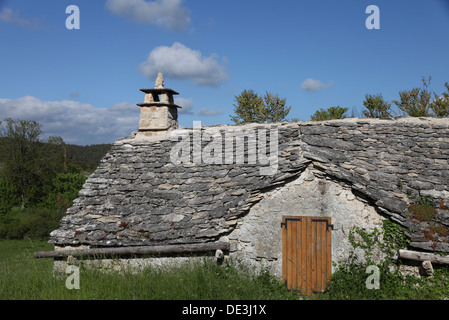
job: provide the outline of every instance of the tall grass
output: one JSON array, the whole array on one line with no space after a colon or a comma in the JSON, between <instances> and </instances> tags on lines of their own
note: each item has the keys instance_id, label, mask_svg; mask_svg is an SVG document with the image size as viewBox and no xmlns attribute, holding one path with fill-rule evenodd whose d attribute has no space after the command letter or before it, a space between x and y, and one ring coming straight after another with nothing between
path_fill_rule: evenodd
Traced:
<instances>
[{"instance_id":1,"label":"tall grass","mask_svg":"<svg viewBox=\"0 0 449 320\"><path fill-rule=\"evenodd\" d=\"M226 263L219 265L210 261L196 261L166 267L148 268L139 273L123 272L107 272L80 267L80 288L69 290L66 286L66 280L71 275L65 274L55 277L53 273L53 259L35 259L32 254L36 251L52 250L53 246L43 241L19 240L1 240L0 245L0 300L288 300L300 298L297 294L287 291L284 286L267 272L256 274L249 268L235 263ZM314 299L361 300L420 299L449 299L449 273L447 268L435 268L435 278L418 278L410 276L405 277L381 267L380 290L369 290L366 286L367 273L363 265L341 267L333 276L325 294L309 298Z\"/></svg>"},{"instance_id":2,"label":"tall grass","mask_svg":"<svg viewBox=\"0 0 449 320\"><path fill-rule=\"evenodd\" d=\"M41 300L77 300L110 300L114 299L127 300L263 300L273 300L298 299L297 295L286 290L283 285L266 272L256 275L250 269L230 263L219 266L215 263L206 261L191 262L169 267L149 268L140 273L120 272L111 272L107 273L96 270L80 268L80 288L69 290L66 286L67 275L53 276L53 259L35 259L32 254L36 251L52 250L52 246L42 241L16 240L1 240L0 245L0 299Z\"/></svg>"}]
</instances>

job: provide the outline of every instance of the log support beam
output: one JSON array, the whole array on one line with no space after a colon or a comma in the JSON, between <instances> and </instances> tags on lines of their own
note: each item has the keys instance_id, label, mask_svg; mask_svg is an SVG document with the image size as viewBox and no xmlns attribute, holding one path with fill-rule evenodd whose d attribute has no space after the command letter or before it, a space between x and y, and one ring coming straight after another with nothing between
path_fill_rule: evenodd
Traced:
<instances>
[{"instance_id":1,"label":"log support beam","mask_svg":"<svg viewBox=\"0 0 449 320\"><path fill-rule=\"evenodd\" d=\"M403 259L405 259L423 262L426 261L430 261L431 263L438 264L442 264L449 265L449 256L443 256L436 254L422 252L406 250L399 250L399 257Z\"/></svg>"},{"instance_id":2,"label":"log support beam","mask_svg":"<svg viewBox=\"0 0 449 320\"><path fill-rule=\"evenodd\" d=\"M86 257L84 258L91 257L103 258L107 257L130 256L155 255L184 254L188 254L210 252L214 252L218 250L225 251L229 251L230 244L226 242L215 242L213 243L194 244L176 245L154 246L124 247L104 248L98 248L74 250L43 251L34 253L34 258L66 258L70 256L77 258Z\"/></svg>"}]
</instances>

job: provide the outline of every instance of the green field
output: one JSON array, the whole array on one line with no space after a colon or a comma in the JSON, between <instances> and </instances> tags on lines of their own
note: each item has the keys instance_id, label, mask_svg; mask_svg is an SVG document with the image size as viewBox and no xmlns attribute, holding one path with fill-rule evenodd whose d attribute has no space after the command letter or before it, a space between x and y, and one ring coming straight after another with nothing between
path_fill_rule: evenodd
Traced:
<instances>
[{"instance_id":1,"label":"green field","mask_svg":"<svg viewBox=\"0 0 449 320\"><path fill-rule=\"evenodd\" d=\"M253 275L249 270L238 270L231 265L219 266L214 263L199 263L161 269L148 269L138 274L101 273L97 271L80 269L80 278L79 289L67 290L66 281L70 274L57 277L53 277L53 259L35 259L32 254L36 251L52 250L53 246L44 241L30 240L0 240L0 300L101 300L244 300L275 300L298 299L298 296L285 290L283 284L274 279L266 273L258 276Z\"/></svg>"}]
</instances>

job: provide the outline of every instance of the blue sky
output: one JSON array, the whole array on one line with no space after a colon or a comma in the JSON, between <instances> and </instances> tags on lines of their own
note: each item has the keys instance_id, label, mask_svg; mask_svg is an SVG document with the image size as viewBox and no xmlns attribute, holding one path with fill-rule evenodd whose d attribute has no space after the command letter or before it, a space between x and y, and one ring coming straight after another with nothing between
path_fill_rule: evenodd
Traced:
<instances>
[{"instance_id":1,"label":"blue sky","mask_svg":"<svg viewBox=\"0 0 449 320\"><path fill-rule=\"evenodd\" d=\"M177 103L184 107L178 119L182 126L191 128L193 121L201 121L203 125L229 124L235 97L245 89L253 89L262 96L266 91L284 97L292 108L288 117L307 121L317 109L340 105L361 114L365 94L382 93L386 100L398 99L399 91L420 86L422 76L432 76L431 90L441 94L444 90L444 83L449 81L449 0L318 0L312 1L290 0L271 1L261 0L156 0L0 0L0 119L7 118L35 120L41 123L45 134L61 136L67 143L85 144L110 143L135 131L138 125L139 109L135 104L143 102L144 94L138 89L154 87L157 72L164 72L166 86L179 92ZM66 29L66 7L74 4L80 9L80 30ZM368 30L364 22L370 15L365 12L368 5L377 5L380 11L380 29Z\"/></svg>"}]
</instances>

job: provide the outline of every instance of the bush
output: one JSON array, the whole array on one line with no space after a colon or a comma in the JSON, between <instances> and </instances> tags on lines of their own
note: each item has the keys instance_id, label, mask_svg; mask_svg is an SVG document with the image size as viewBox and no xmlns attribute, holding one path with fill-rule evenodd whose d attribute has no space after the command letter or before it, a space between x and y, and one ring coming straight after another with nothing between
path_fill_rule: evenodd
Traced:
<instances>
[{"instance_id":1,"label":"bush","mask_svg":"<svg viewBox=\"0 0 449 320\"><path fill-rule=\"evenodd\" d=\"M427 81L423 76L422 80L423 86L422 88L414 88L411 90L404 90L399 93L400 97L400 100L394 100L394 102L399 108L403 112L412 117L426 117L430 116L429 107L430 109L430 104L431 94L428 90L428 86L430 85L431 78L429 77Z\"/></svg>"},{"instance_id":2,"label":"bush","mask_svg":"<svg viewBox=\"0 0 449 320\"><path fill-rule=\"evenodd\" d=\"M346 114L349 108L345 108L338 106L334 107L331 107L325 110L326 109L321 109L317 111L316 112L315 114L311 116L311 120L314 121L324 121L338 119L343 119L347 117Z\"/></svg>"},{"instance_id":3,"label":"bush","mask_svg":"<svg viewBox=\"0 0 449 320\"><path fill-rule=\"evenodd\" d=\"M252 90L244 90L239 96L235 96L236 105L234 104L235 109L234 110L235 116L231 116L231 119L236 125L241 124L254 122L257 123L269 123L285 121L286 118L292 107L286 107L286 98L283 99L276 95L266 92L265 96L261 97Z\"/></svg>"},{"instance_id":4,"label":"bush","mask_svg":"<svg viewBox=\"0 0 449 320\"><path fill-rule=\"evenodd\" d=\"M363 103L364 107L368 110L363 111L364 116L370 118L391 118L391 104L390 104L384 100L381 94L376 95L366 95L365 100Z\"/></svg>"},{"instance_id":5,"label":"bush","mask_svg":"<svg viewBox=\"0 0 449 320\"><path fill-rule=\"evenodd\" d=\"M45 239L49 237L50 232L58 228L61 219L63 215L58 211L45 208L26 208L28 209L13 208L10 213L0 218L0 238L9 239L23 239L27 238L34 239Z\"/></svg>"},{"instance_id":6,"label":"bush","mask_svg":"<svg viewBox=\"0 0 449 320\"><path fill-rule=\"evenodd\" d=\"M445 82L445 86L447 90L441 97L434 93L434 98L435 98L430 105L430 107L435 115L438 117L448 117L449 115L449 83Z\"/></svg>"},{"instance_id":7,"label":"bush","mask_svg":"<svg viewBox=\"0 0 449 320\"><path fill-rule=\"evenodd\" d=\"M435 272L433 278L406 276L400 273L395 255L398 250L408 246L409 240L405 235L404 228L387 220L385 220L382 231L376 230L372 234L357 227L350 230L350 238L353 249L353 253L350 259L340 264L332 276L331 281L328 285L325 294L316 298L323 299L368 300L388 300L395 299L400 300L443 299L449 297L449 269L444 267L434 267ZM368 288L367 284L370 274L368 266L375 266L379 272L379 286L376 290ZM383 261L374 261L373 253L379 250L386 256ZM357 248L362 250L365 259L360 259L354 253Z\"/></svg>"},{"instance_id":8,"label":"bush","mask_svg":"<svg viewBox=\"0 0 449 320\"><path fill-rule=\"evenodd\" d=\"M400 100L394 102L399 108L403 112L412 117L428 117L432 116L441 117L449 117L449 83L444 83L447 90L441 97L434 93L433 94L435 99L431 102L432 93L428 90L431 80L431 76L426 80L423 76L422 81L423 85L422 88L414 88L411 90L406 90L399 92Z\"/></svg>"}]
</instances>

